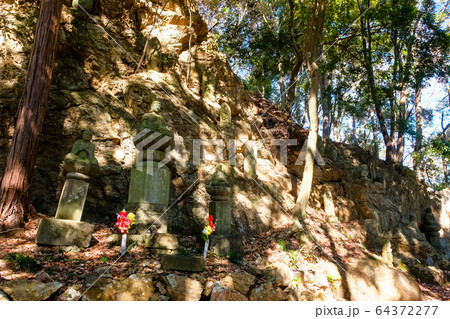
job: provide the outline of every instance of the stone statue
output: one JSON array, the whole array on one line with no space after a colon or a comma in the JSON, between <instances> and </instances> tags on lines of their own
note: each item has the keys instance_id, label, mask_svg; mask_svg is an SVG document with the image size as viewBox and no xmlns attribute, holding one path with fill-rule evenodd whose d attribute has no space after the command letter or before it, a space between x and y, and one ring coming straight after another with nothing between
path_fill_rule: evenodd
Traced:
<instances>
[{"instance_id":1,"label":"stone statue","mask_svg":"<svg viewBox=\"0 0 450 319\"><path fill-rule=\"evenodd\" d=\"M441 248L439 231L442 227L436 221L432 212L431 208L427 208L426 210L421 228L422 232L425 234L426 238L435 249L439 249Z\"/></svg>"},{"instance_id":2,"label":"stone statue","mask_svg":"<svg viewBox=\"0 0 450 319\"><path fill-rule=\"evenodd\" d=\"M159 146L150 150L153 151L165 151L166 147L172 146L173 140L173 133L167 129L167 122L164 117L160 114L162 103L161 99L155 99L151 105L150 112L143 115L139 130L140 132L134 137L133 141L136 147L140 150L144 150L148 149L157 144ZM158 132L157 136L151 135ZM165 142L163 144L163 138Z\"/></svg>"},{"instance_id":3,"label":"stone statue","mask_svg":"<svg viewBox=\"0 0 450 319\"><path fill-rule=\"evenodd\" d=\"M156 37L151 37L148 41L146 48L145 57L147 66L147 70L151 70L159 72L161 71L161 44L158 38Z\"/></svg>"},{"instance_id":4,"label":"stone statue","mask_svg":"<svg viewBox=\"0 0 450 319\"><path fill-rule=\"evenodd\" d=\"M162 103L161 99L155 99L151 105L150 112L143 115L140 127L140 131L146 129L166 135L173 135L167 128L167 122L164 117L160 115Z\"/></svg>"},{"instance_id":5,"label":"stone statue","mask_svg":"<svg viewBox=\"0 0 450 319\"><path fill-rule=\"evenodd\" d=\"M361 178L365 181L369 181L369 177L368 179L369 174L369 170L367 165L366 164L362 164L364 165L361 165Z\"/></svg>"},{"instance_id":6,"label":"stone statue","mask_svg":"<svg viewBox=\"0 0 450 319\"><path fill-rule=\"evenodd\" d=\"M74 172L83 174L88 176L93 175L97 172L98 168L98 162L94 155L95 150L95 146L91 142L93 134L92 129L88 129L83 132L82 139L77 140L73 145L71 153L67 154L65 158L62 166L65 171L70 172Z\"/></svg>"},{"instance_id":7,"label":"stone statue","mask_svg":"<svg viewBox=\"0 0 450 319\"><path fill-rule=\"evenodd\" d=\"M230 107L227 103L222 103L220 110L220 122L219 126L222 128L231 128L232 124L231 108Z\"/></svg>"},{"instance_id":8,"label":"stone statue","mask_svg":"<svg viewBox=\"0 0 450 319\"><path fill-rule=\"evenodd\" d=\"M215 102L215 90L216 80L213 74L212 73L208 71L204 71L202 75L202 85L201 90L202 88L202 94L203 98L212 102Z\"/></svg>"}]
</instances>

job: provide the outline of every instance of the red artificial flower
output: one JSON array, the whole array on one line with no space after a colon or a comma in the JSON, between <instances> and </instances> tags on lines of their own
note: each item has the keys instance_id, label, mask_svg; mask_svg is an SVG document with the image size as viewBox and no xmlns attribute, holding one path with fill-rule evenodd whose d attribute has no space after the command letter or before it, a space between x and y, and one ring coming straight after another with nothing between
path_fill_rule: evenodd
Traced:
<instances>
[{"instance_id":1,"label":"red artificial flower","mask_svg":"<svg viewBox=\"0 0 450 319\"><path fill-rule=\"evenodd\" d=\"M128 230L133 223L134 218L134 214L130 214L131 219L130 217L129 219L129 213L124 210L118 214L117 220L115 224L118 227L122 234L124 234L128 233Z\"/></svg>"}]
</instances>

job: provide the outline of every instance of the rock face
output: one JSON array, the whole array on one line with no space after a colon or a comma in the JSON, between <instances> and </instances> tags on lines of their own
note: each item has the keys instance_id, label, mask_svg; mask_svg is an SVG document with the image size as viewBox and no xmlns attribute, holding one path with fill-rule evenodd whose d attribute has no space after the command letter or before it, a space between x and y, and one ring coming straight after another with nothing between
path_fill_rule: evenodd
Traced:
<instances>
[{"instance_id":1,"label":"rock face","mask_svg":"<svg viewBox=\"0 0 450 319\"><path fill-rule=\"evenodd\" d=\"M191 256L169 255L163 255L161 259L161 264L163 269L170 270L190 271L195 272L200 272L204 270L205 266L205 261L202 257L198 256Z\"/></svg>"},{"instance_id":2,"label":"rock face","mask_svg":"<svg viewBox=\"0 0 450 319\"><path fill-rule=\"evenodd\" d=\"M193 279L187 277L171 274L164 277L167 285L166 287L168 295L171 300L180 301L199 301L201 297L203 290L203 284L199 280Z\"/></svg>"},{"instance_id":3,"label":"rock face","mask_svg":"<svg viewBox=\"0 0 450 319\"><path fill-rule=\"evenodd\" d=\"M47 299L60 288L62 287L62 284L58 282L43 283L36 280L31 280L22 278L3 283L0 288L15 301L42 301Z\"/></svg>"},{"instance_id":4,"label":"rock face","mask_svg":"<svg viewBox=\"0 0 450 319\"><path fill-rule=\"evenodd\" d=\"M235 273L231 273L225 277L220 281L221 286L231 288L235 290L244 295L248 294L250 288L254 285L256 277L252 275L245 272L233 272Z\"/></svg>"},{"instance_id":5,"label":"rock face","mask_svg":"<svg viewBox=\"0 0 450 319\"><path fill-rule=\"evenodd\" d=\"M422 296L420 288L416 281L410 276L399 270L392 269L379 261L366 259L360 261L356 264L348 266L346 279L350 295L350 300L357 301L415 301L422 300Z\"/></svg>"},{"instance_id":6,"label":"rock face","mask_svg":"<svg viewBox=\"0 0 450 319\"><path fill-rule=\"evenodd\" d=\"M152 277L150 275L142 274L134 274L123 280L114 280L107 278L102 278L92 287L86 292L82 299L86 301L149 301L155 291L155 287L152 281Z\"/></svg>"},{"instance_id":7,"label":"rock face","mask_svg":"<svg viewBox=\"0 0 450 319\"><path fill-rule=\"evenodd\" d=\"M248 299L242 294L234 289L222 286L220 283L215 283L211 292L211 301L248 301Z\"/></svg>"}]
</instances>

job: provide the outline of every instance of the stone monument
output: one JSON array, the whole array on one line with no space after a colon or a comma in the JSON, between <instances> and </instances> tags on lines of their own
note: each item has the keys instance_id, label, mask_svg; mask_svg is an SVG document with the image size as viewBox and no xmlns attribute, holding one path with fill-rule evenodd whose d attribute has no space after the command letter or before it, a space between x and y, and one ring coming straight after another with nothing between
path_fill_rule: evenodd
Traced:
<instances>
[{"instance_id":1,"label":"stone monument","mask_svg":"<svg viewBox=\"0 0 450 319\"><path fill-rule=\"evenodd\" d=\"M89 129L83 132L83 138L75 142L70 153L65 158L62 167L67 173L66 178L58 206L55 218L50 218L41 220L36 237L37 244L58 245L72 245L84 247L88 247L91 239L92 233L94 229L93 225L81 221L82 214L89 187L90 176L95 175L98 171L98 162L94 156L95 147L91 142L93 132Z\"/></svg>"},{"instance_id":2,"label":"stone monument","mask_svg":"<svg viewBox=\"0 0 450 319\"><path fill-rule=\"evenodd\" d=\"M258 149L255 141L249 136L249 140L247 141L245 145L244 156L244 169L245 177L249 179L256 179L258 178L257 171L257 163Z\"/></svg>"},{"instance_id":3,"label":"stone monument","mask_svg":"<svg viewBox=\"0 0 450 319\"><path fill-rule=\"evenodd\" d=\"M163 116L159 114L161 110L161 100L157 99L152 102L151 109L149 113L144 114L140 127L140 131L135 137L133 141L136 147L139 151L136 167L131 170L128 203L126 206L126 210L135 214L135 224L129 233L138 235L130 235L130 240L136 239L141 240L149 247L155 249L155 253L173 252L179 246L175 236L167 233L167 215L164 214L168 208L170 185L170 171L165 164L166 153L173 145L173 133L167 129L167 123ZM152 235L145 235L150 232Z\"/></svg>"},{"instance_id":4,"label":"stone monument","mask_svg":"<svg viewBox=\"0 0 450 319\"><path fill-rule=\"evenodd\" d=\"M243 252L243 236L236 234L232 234L231 221L232 223L232 203L230 199L232 191L231 187L227 180L227 175L223 172L221 164L217 168L213 175L210 183L206 189L211 196L211 201L209 204L209 214L213 216L217 221L217 227L215 232L210 237L211 242L210 247L216 254L221 255L238 254L242 256Z\"/></svg>"},{"instance_id":5,"label":"stone monument","mask_svg":"<svg viewBox=\"0 0 450 319\"><path fill-rule=\"evenodd\" d=\"M214 103L216 102L215 95L215 90L216 80L214 76L215 75L208 71L203 71L202 78L202 87L201 85L202 95L203 99Z\"/></svg>"}]
</instances>

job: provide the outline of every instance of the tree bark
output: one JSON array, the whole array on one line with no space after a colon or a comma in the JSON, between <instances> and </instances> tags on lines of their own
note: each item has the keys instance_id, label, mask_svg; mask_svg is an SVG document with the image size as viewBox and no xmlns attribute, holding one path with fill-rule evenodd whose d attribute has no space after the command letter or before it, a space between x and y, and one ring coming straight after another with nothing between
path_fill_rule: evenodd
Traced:
<instances>
[{"instance_id":1,"label":"tree bark","mask_svg":"<svg viewBox=\"0 0 450 319\"><path fill-rule=\"evenodd\" d=\"M330 108L331 104L331 97L327 89L329 84L327 78L326 74L322 74L321 81L320 89L322 109L323 113L322 126L322 137L325 139L329 138L331 133L331 112Z\"/></svg>"},{"instance_id":2,"label":"tree bark","mask_svg":"<svg viewBox=\"0 0 450 319\"><path fill-rule=\"evenodd\" d=\"M397 141L397 145L396 164L400 166L403 162L405 142L405 136L407 125L407 100L408 100L405 89L401 93L399 113L398 122L399 120L398 126Z\"/></svg>"},{"instance_id":3,"label":"tree bark","mask_svg":"<svg viewBox=\"0 0 450 319\"><path fill-rule=\"evenodd\" d=\"M33 172L36 161L40 135L47 107L47 101L55 59L57 39L62 7L62 0L42 0L39 18L37 24L33 49L31 54L25 86L22 98L18 108L18 116L9 152L7 157L5 170L0 189L0 226L7 229L21 227L35 211L32 205L30 193Z\"/></svg>"},{"instance_id":4,"label":"tree bark","mask_svg":"<svg viewBox=\"0 0 450 319\"><path fill-rule=\"evenodd\" d=\"M421 158L420 152L422 148L423 138L423 124L424 126L423 112L421 104L422 87L418 86L415 90L415 101L414 101L416 120L416 135L414 149L415 155L413 158L413 168L416 172L420 170L420 166Z\"/></svg>"},{"instance_id":5,"label":"tree bark","mask_svg":"<svg viewBox=\"0 0 450 319\"><path fill-rule=\"evenodd\" d=\"M311 77L311 81L310 94L308 104L308 112L310 119L310 126L307 143L307 151L305 161L305 167L303 173L302 182L296 204L293 209L293 215L296 222L303 220L310 195L312 185L314 169L314 163L316 155L319 123L318 116L318 97L320 81L320 72L317 64L319 57L320 44L325 17L325 13L327 4L327 0L315 0L313 6L310 25L308 34L307 51L306 57L309 55L308 63L308 67Z\"/></svg>"},{"instance_id":6,"label":"tree bark","mask_svg":"<svg viewBox=\"0 0 450 319\"><path fill-rule=\"evenodd\" d=\"M378 95L372 61L371 32L370 24L365 22L363 15L364 9L361 5L360 1L358 0L358 4L361 15L360 20L360 24L362 32L362 41L364 61L364 67L366 70L368 78L368 84L369 90L375 109L386 150L386 162L391 163L395 163L396 158L395 147L392 137L388 132L386 121L383 112L381 102Z\"/></svg>"}]
</instances>

